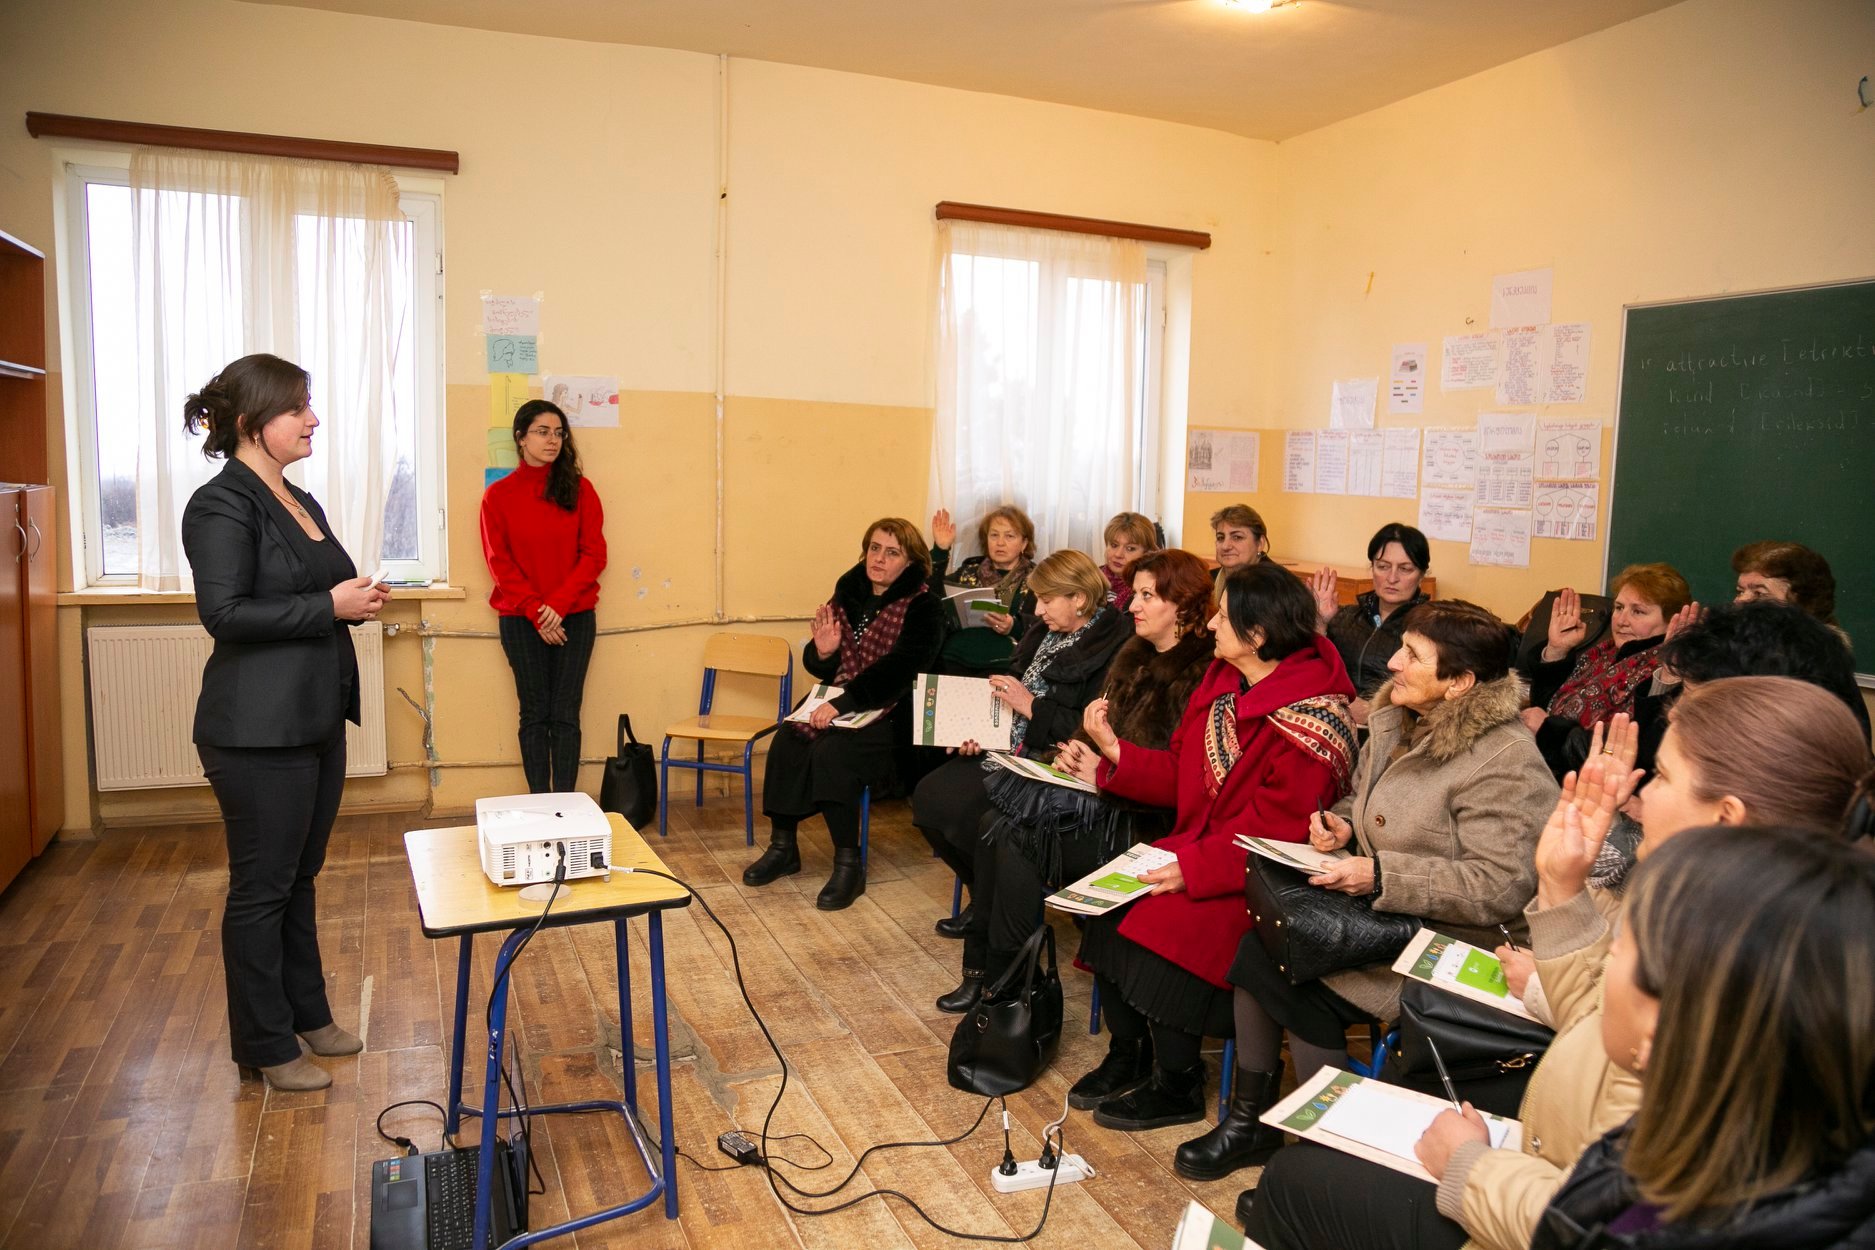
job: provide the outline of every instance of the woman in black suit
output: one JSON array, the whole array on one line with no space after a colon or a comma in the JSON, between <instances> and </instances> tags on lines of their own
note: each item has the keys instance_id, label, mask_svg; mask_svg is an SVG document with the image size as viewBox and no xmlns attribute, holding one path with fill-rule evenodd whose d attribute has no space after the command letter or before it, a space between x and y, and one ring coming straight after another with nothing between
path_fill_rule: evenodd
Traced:
<instances>
[{"instance_id":1,"label":"woman in black suit","mask_svg":"<svg viewBox=\"0 0 1875 1250\"><path fill-rule=\"evenodd\" d=\"M233 362L185 402L185 429L206 434L204 454L229 460L220 473L194 493L182 518L182 541L193 573L198 614L216 644L204 672L193 735L225 823L230 881L222 931L232 1054L243 1070L258 1069L276 1089L307 1090L329 1086L331 1075L304 1057L296 1033L318 1055L348 1055L363 1049L360 1039L335 1024L327 1000L316 930L315 882L339 805L345 774L345 720L359 721L357 666L347 625L374 619L390 595L382 586L359 576L313 497L283 479L284 466L309 456L318 419L310 405L309 374L277 356L256 353Z\"/></svg>"}]
</instances>

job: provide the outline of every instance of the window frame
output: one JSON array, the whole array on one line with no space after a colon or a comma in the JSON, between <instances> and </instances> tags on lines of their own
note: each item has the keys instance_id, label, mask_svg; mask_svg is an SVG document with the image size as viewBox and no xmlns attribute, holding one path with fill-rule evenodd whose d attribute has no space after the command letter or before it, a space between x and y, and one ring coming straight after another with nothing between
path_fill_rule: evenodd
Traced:
<instances>
[{"instance_id":1,"label":"window frame","mask_svg":"<svg viewBox=\"0 0 1875 1250\"><path fill-rule=\"evenodd\" d=\"M60 226L64 235L57 250L61 294L60 324L67 350L65 444L77 452L68 466L66 506L73 538L72 590L136 587L137 574L105 574L92 313L92 260L89 247L88 188L96 184L129 186L129 151L91 151L71 155L62 161ZM391 579L447 582L447 513L444 212L442 180L396 174L401 206L413 229L413 361L415 474L418 552L414 559L382 561Z\"/></svg>"}]
</instances>

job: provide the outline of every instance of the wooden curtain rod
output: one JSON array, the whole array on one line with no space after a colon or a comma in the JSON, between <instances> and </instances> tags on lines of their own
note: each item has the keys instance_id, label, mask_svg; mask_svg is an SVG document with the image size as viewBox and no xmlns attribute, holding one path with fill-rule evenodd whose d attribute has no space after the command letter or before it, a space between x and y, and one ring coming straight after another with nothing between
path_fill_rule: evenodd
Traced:
<instances>
[{"instance_id":1,"label":"wooden curtain rod","mask_svg":"<svg viewBox=\"0 0 1875 1250\"><path fill-rule=\"evenodd\" d=\"M1202 250L1211 247L1210 233L1148 225L1008 208L943 201L936 206L936 219L955 220L1043 229L1090 235L1122 238L1187 247Z\"/></svg>"},{"instance_id":2,"label":"wooden curtain rod","mask_svg":"<svg viewBox=\"0 0 1875 1250\"><path fill-rule=\"evenodd\" d=\"M454 151L358 143L131 122L35 112L26 113L26 127L32 137L56 137L124 144L227 152L276 157L372 164L453 174L459 173L460 155Z\"/></svg>"}]
</instances>

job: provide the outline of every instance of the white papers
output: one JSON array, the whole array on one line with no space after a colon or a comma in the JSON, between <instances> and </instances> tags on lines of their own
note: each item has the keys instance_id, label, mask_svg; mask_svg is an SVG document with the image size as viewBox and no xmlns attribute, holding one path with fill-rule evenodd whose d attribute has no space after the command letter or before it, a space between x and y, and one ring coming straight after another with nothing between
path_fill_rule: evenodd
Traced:
<instances>
[{"instance_id":1,"label":"white papers","mask_svg":"<svg viewBox=\"0 0 1875 1250\"><path fill-rule=\"evenodd\" d=\"M1283 491L1293 493L1314 491L1316 476L1316 437L1314 431L1288 431L1285 437Z\"/></svg>"},{"instance_id":2,"label":"white papers","mask_svg":"<svg viewBox=\"0 0 1875 1250\"><path fill-rule=\"evenodd\" d=\"M1476 492L1476 502L1481 505L1520 508L1531 507L1534 472L1534 457L1529 451L1512 453L1499 453L1482 458L1478 468Z\"/></svg>"},{"instance_id":3,"label":"white papers","mask_svg":"<svg viewBox=\"0 0 1875 1250\"><path fill-rule=\"evenodd\" d=\"M1171 1250L1264 1250L1266 1249L1194 1199L1189 1201L1175 1229Z\"/></svg>"},{"instance_id":4,"label":"white papers","mask_svg":"<svg viewBox=\"0 0 1875 1250\"><path fill-rule=\"evenodd\" d=\"M1517 326L1535 326L1550 323L1554 272L1550 267L1495 275L1492 280L1490 325L1494 330Z\"/></svg>"},{"instance_id":5,"label":"white papers","mask_svg":"<svg viewBox=\"0 0 1875 1250\"><path fill-rule=\"evenodd\" d=\"M1316 465L1315 492L1342 494L1347 493L1349 472L1350 432L1343 430L1316 431Z\"/></svg>"},{"instance_id":6,"label":"white papers","mask_svg":"<svg viewBox=\"0 0 1875 1250\"><path fill-rule=\"evenodd\" d=\"M1600 488L1599 482L1538 482L1535 487L1532 511L1532 537L1595 542L1598 536L1597 518Z\"/></svg>"},{"instance_id":7,"label":"white papers","mask_svg":"<svg viewBox=\"0 0 1875 1250\"><path fill-rule=\"evenodd\" d=\"M1384 497L1410 499L1418 495L1419 444L1420 432L1417 427L1405 429L1389 429L1384 431L1384 447L1381 492Z\"/></svg>"},{"instance_id":8,"label":"white papers","mask_svg":"<svg viewBox=\"0 0 1875 1250\"><path fill-rule=\"evenodd\" d=\"M1471 487L1475 485L1479 452L1479 434L1475 428L1432 428L1426 430L1423 463L1423 485L1430 487Z\"/></svg>"},{"instance_id":9,"label":"white papers","mask_svg":"<svg viewBox=\"0 0 1875 1250\"><path fill-rule=\"evenodd\" d=\"M1495 953L1422 927L1392 965L1392 970L1406 978L1430 984L1443 991L1481 1003L1524 1019L1535 1020L1517 995L1511 994L1500 963Z\"/></svg>"},{"instance_id":10,"label":"white papers","mask_svg":"<svg viewBox=\"0 0 1875 1250\"><path fill-rule=\"evenodd\" d=\"M1395 345L1392 350L1389 380L1388 413L1397 415L1422 413L1423 409L1423 391L1427 352L1427 343L1412 343Z\"/></svg>"},{"instance_id":11,"label":"white papers","mask_svg":"<svg viewBox=\"0 0 1875 1250\"><path fill-rule=\"evenodd\" d=\"M1594 481L1599 477L1603 423L1595 419L1544 421L1537 422L1535 441L1537 454L1536 477L1550 481Z\"/></svg>"},{"instance_id":12,"label":"white papers","mask_svg":"<svg viewBox=\"0 0 1875 1250\"><path fill-rule=\"evenodd\" d=\"M1528 405L1542 402L1538 370L1539 340L1542 336L1542 328L1534 326L1521 326L1504 330L1503 351L1497 380L1495 397L1497 404Z\"/></svg>"},{"instance_id":13,"label":"white papers","mask_svg":"<svg viewBox=\"0 0 1875 1250\"><path fill-rule=\"evenodd\" d=\"M1437 1116L1452 1107L1400 1098L1387 1085L1365 1080L1345 1090L1318 1122L1321 1131L1380 1150L1403 1160L1416 1161L1415 1146ZM1502 1121L1486 1120L1493 1149L1501 1146L1507 1134L1507 1127Z\"/></svg>"},{"instance_id":14,"label":"white papers","mask_svg":"<svg viewBox=\"0 0 1875 1250\"><path fill-rule=\"evenodd\" d=\"M1519 453L1532 451L1535 428L1535 415L1527 413L1505 413L1485 412L1478 415L1479 452L1482 458L1505 453Z\"/></svg>"},{"instance_id":15,"label":"white papers","mask_svg":"<svg viewBox=\"0 0 1875 1250\"><path fill-rule=\"evenodd\" d=\"M1209 430L1190 430L1188 434L1187 470L1187 490L1193 492L1254 493L1258 488L1260 440L1255 432L1232 432Z\"/></svg>"},{"instance_id":16,"label":"white papers","mask_svg":"<svg viewBox=\"0 0 1875 1250\"><path fill-rule=\"evenodd\" d=\"M987 616L991 614L1008 614L1009 608L997 599L993 588L988 586L960 586L946 581L943 585L944 600L954 614L958 629L987 627Z\"/></svg>"},{"instance_id":17,"label":"white papers","mask_svg":"<svg viewBox=\"0 0 1875 1250\"><path fill-rule=\"evenodd\" d=\"M542 381L543 396L565 411L569 425L588 427L617 427L619 423L619 399L617 377L591 375L546 375Z\"/></svg>"},{"instance_id":18,"label":"white papers","mask_svg":"<svg viewBox=\"0 0 1875 1250\"><path fill-rule=\"evenodd\" d=\"M1479 506L1474 511L1468 560L1470 564L1528 568L1531 532L1531 512L1527 510Z\"/></svg>"},{"instance_id":19,"label":"white papers","mask_svg":"<svg viewBox=\"0 0 1875 1250\"><path fill-rule=\"evenodd\" d=\"M1382 474L1385 441L1382 432L1370 430L1356 430L1349 433L1349 457L1347 491L1350 495L1381 496Z\"/></svg>"},{"instance_id":20,"label":"white papers","mask_svg":"<svg viewBox=\"0 0 1875 1250\"><path fill-rule=\"evenodd\" d=\"M918 674L914 687L914 712L911 730L913 744L934 747L956 747L972 741L986 750L1007 751L1011 745L1013 711L993 694L989 679L948 675Z\"/></svg>"},{"instance_id":21,"label":"white papers","mask_svg":"<svg viewBox=\"0 0 1875 1250\"><path fill-rule=\"evenodd\" d=\"M1098 793L1097 787L1067 773L1033 759L992 751L986 757L995 765L1033 780L1090 793Z\"/></svg>"},{"instance_id":22,"label":"white papers","mask_svg":"<svg viewBox=\"0 0 1875 1250\"><path fill-rule=\"evenodd\" d=\"M1292 843L1237 834L1234 840L1237 845L1257 855L1299 870L1318 873L1349 857L1349 852L1342 850L1326 853L1317 851L1308 842Z\"/></svg>"},{"instance_id":23,"label":"white papers","mask_svg":"<svg viewBox=\"0 0 1875 1250\"><path fill-rule=\"evenodd\" d=\"M1140 874L1176 861L1176 853L1160 850L1138 842L1111 861L1047 898L1045 904L1060 910L1082 915L1100 915L1123 906L1151 892L1151 884L1137 880Z\"/></svg>"},{"instance_id":24,"label":"white papers","mask_svg":"<svg viewBox=\"0 0 1875 1250\"><path fill-rule=\"evenodd\" d=\"M1496 403L1518 405L1580 402L1584 398L1590 336L1588 322L1517 327L1504 330L1503 350L1496 390Z\"/></svg>"},{"instance_id":25,"label":"white papers","mask_svg":"<svg viewBox=\"0 0 1875 1250\"><path fill-rule=\"evenodd\" d=\"M534 297L485 295L483 299L483 334L490 336L534 336L539 334L539 299Z\"/></svg>"},{"instance_id":26,"label":"white papers","mask_svg":"<svg viewBox=\"0 0 1875 1250\"><path fill-rule=\"evenodd\" d=\"M1473 490L1428 486L1421 491L1417 526L1431 539L1469 542L1472 536Z\"/></svg>"},{"instance_id":27,"label":"white papers","mask_svg":"<svg viewBox=\"0 0 1875 1250\"><path fill-rule=\"evenodd\" d=\"M1363 1139L1375 1137L1376 1128L1358 1128L1353 1114L1338 1125L1329 1122L1339 1106L1359 1089L1371 1087L1355 1104L1357 1112L1368 1098L1392 1100L1424 1107L1425 1124L1451 1106L1450 1101L1364 1078L1334 1067L1325 1067L1299 1083L1297 1088L1260 1117L1260 1121L1318 1143L1430 1183L1433 1179L1412 1151L1424 1129L1416 1134L1398 1120L1399 1113L1382 1108L1357 1117L1376 1126L1391 1126L1378 1147ZM1492 1143L1504 1149L1519 1149L1524 1129L1520 1122L1484 1113Z\"/></svg>"},{"instance_id":28,"label":"white papers","mask_svg":"<svg viewBox=\"0 0 1875 1250\"><path fill-rule=\"evenodd\" d=\"M1337 379L1332 385L1329 427L1333 429L1342 430L1372 429L1374 425L1378 378Z\"/></svg>"},{"instance_id":29,"label":"white papers","mask_svg":"<svg viewBox=\"0 0 1875 1250\"><path fill-rule=\"evenodd\" d=\"M1441 388L1445 391L1494 387L1497 377L1499 337L1494 331L1481 333L1444 337L1443 344Z\"/></svg>"},{"instance_id":30,"label":"white papers","mask_svg":"<svg viewBox=\"0 0 1875 1250\"><path fill-rule=\"evenodd\" d=\"M784 719L791 722L808 723L816 708L841 696L845 692L842 687L825 684L816 684L798 707ZM832 727L853 729L862 728L880 719L887 709L873 709L867 711L853 712L838 716L830 723Z\"/></svg>"}]
</instances>

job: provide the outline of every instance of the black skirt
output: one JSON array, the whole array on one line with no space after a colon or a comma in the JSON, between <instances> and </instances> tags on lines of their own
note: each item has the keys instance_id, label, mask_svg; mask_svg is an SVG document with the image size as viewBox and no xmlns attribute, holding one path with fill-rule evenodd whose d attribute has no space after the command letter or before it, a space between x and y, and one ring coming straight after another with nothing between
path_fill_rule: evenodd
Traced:
<instances>
[{"instance_id":1,"label":"black skirt","mask_svg":"<svg viewBox=\"0 0 1875 1250\"><path fill-rule=\"evenodd\" d=\"M1231 991L1220 988L1119 933L1122 913L1088 919L1078 957L1101 977L1116 984L1127 1004L1155 1023L1192 1036L1229 1037L1235 1033Z\"/></svg>"},{"instance_id":2,"label":"black skirt","mask_svg":"<svg viewBox=\"0 0 1875 1250\"><path fill-rule=\"evenodd\" d=\"M1268 1014L1287 1030L1313 1045L1330 1049L1346 1046L1346 1029L1351 1024L1372 1023L1371 1018L1318 980L1292 986L1270 955L1254 930L1244 935L1227 976L1230 983L1252 994Z\"/></svg>"},{"instance_id":3,"label":"black skirt","mask_svg":"<svg viewBox=\"0 0 1875 1250\"><path fill-rule=\"evenodd\" d=\"M818 803L858 804L863 787L878 788L893 775L895 717L888 715L861 729L831 728L810 740L785 723L773 737L766 764L761 805L767 817L804 817L816 813Z\"/></svg>"}]
</instances>

